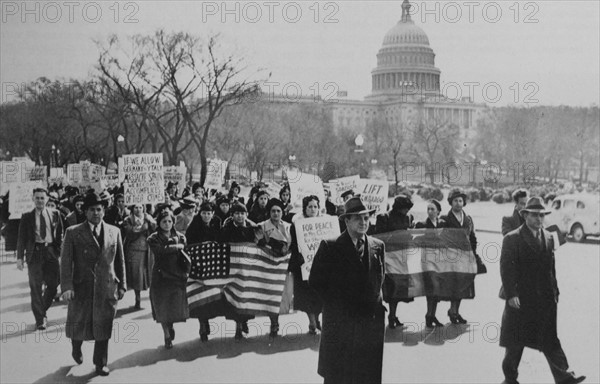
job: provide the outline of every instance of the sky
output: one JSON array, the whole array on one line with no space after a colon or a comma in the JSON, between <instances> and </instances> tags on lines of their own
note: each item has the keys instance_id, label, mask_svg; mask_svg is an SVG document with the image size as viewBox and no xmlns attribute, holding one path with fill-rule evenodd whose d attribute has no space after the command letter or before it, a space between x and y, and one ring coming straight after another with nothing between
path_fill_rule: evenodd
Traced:
<instances>
[{"instance_id":1,"label":"sky","mask_svg":"<svg viewBox=\"0 0 600 384\"><path fill-rule=\"evenodd\" d=\"M224 50L242 56L251 73L261 70L272 75L267 91L280 94L326 97L334 91L347 91L349 99L361 100L371 92L371 72L376 66L376 56L385 35L401 18L401 1L253 1L233 2L211 1L2 1L0 11L0 76L2 84L2 102L10 100L16 87L42 76L52 79L84 79L91 75L99 51L94 41L104 41L112 33L124 37L135 34L151 34L160 28L173 32L183 31L202 37L219 33ZM412 1L412 18L426 33L436 55L435 64L441 71L442 91L452 98L465 97L490 105L558 105L587 106L599 103L600 83L600 1Z\"/></svg>"}]
</instances>

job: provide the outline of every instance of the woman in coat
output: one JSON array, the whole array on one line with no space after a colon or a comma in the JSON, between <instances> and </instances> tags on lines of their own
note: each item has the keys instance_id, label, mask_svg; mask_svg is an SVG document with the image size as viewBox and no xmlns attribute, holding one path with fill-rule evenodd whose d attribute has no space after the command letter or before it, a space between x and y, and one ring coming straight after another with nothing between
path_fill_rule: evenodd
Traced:
<instances>
[{"instance_id":1,"label":"woman in coat","mask_svg":"<svg viewBox=\"0 0 600 384\"><path fill-rule=\"evenodd\" d=\"M250 210L248 215L248 219L256 224L264 221L269 220L270 215L267 209L267 205L270 197L268 192L263 190L258 192L255 200Z\"/></svg>"},{"instance_id":2,"label":"woman in coat","mask_svg":"<svg viewBox=\"0 0 600 384\"><path fill-rule=\"evenodd\" d=\"M463 208L467 203L467 195L459 188L455 188L449 192L447 200L451 208L447 215L441 217L446 223L446 228L461 228L465 230L470 242L473 254L475 255L478 266L478 273L486 273L485 266L480 260L476 250L477 242L472 218L464 212ZM467 320L462 317L459 312L460 305L463 298L467 298L471 299L475 297L474 282L461 298L452 298L450 307L448 314L452 324L466 324Z\"/></svg>"},{"instance_id":3,"label":"woman in coat","mask_svg":"<svg viewBox=\"0 0 600 384\"><path fill-rule=\"evenodd\" d=\"M241 202L233 202L231 209L231 216L223 224L221 235L222 242L238 243L247 242L257 242L256 235L258 228L256 224L247 219L247 209ZM226 318L236 321L236 328L235 339L243 339L243 333L249 333L248 322L254 316L234 312L226 314Z\"/></svg>"},{"instance_id":4,"label":"woman in coat","mask_svg":"<svg viewBox=\"0 0 600 384\"><path fill-rule=\"evenodd\" d=\"M423 228L430 229L443 228L447 225L444 220L438 218L441 211L441 206L440 202L434 199L428 201L427 210L428 218L422 222L417 222L415 226L418 229ZM433 296L426 296L427 304L427 312L425 318L427 328L438 327L442 327L443 325L436 317L437 302L438 304L440 298Z\"/></svg>"},{"instance_id":5,"label":"woman in coat","mask_svg":"<svg viewBox=\"0 0 600 384\"><path fill-rule=\"evenodd\" d=\"M128 288L134 289L135 293L135 309L141 309L141 292L148 289L150 281L150 272L149 270L151 263L147 238L156 229L156 222L150 215L146 214L143 204L137 204L130 207L130 215L123 221L124 244L126 264L127 278Z\"/></svg>"},{"instance_id":6,"label":"woman in coat","mask_svg":"<svg viewBox=\"0 0 600 384\"><path fill-rule=\"evenodd\" d=\"M405 230L414 228L414 219L413 215L408 213L413 205L410 195L400 194L395 197L392 209L388 212L378 215L376 220L375 231L376 234L391 232L399 230ZM391 296L395 290L394 281L390 279L385 279L384 284L384 301L389 302L389 312L388 316L389 326L391 329L405 325L400 322L396 315L397 306L400 301L405 302L413 302L414 298L399 299Z\"/></svg>"},{"instance_id":7,"label":"woman in coat","mask_svg":"<svg viewBox=\"0 0 600 384\"><path fill-rule=\"evenodd\" d=\"M199 212L194 218L186 232L186 238L189 244L198 244L203 242L212 241L216 242L221 240L221 219L214 214L215 208L213 204L209 202L205 202L200 205ZM197 318L200 324L200 328L199 332L202 342L207 342L210 331L209 321L211 317L207 317L205 313L196 313L199 312L194 310L190 313L190 317Z\"/></svg>"},{"instance_id":8,"label":"woman in coat","mask_svg":"<svg viewBox=\"0 0 600 384\"><path fill-rule=\"evenodd\" d=\"M292 274L294 278L294 309L302 311L307 314L309 322L309 334L316 334L316 330L321 330L321 325L318 318L322 310L322 302L318 294L308 285L308 281L303 280L302 271L302 266L305 261L303 256L298 249L298 245L295 222L299 219L319 216L320 208L320 202L317 196L311 195L303 198L302 203L302 215L295 216L291 228L291 235L292 241L290 249L291 255L289 266L289 270Z\"/></svg>"},{"instance_id":9,"label":"woman in coat","mask_svg":"<svg viewBox=\"0 0 600 384\"><path fill-rule=\"evenodd\" d=\"M150 296L153 318L162 325L164 334L165 348L170 349L175 336L173 322L185 322L189 315L186 291L186 284L191 265L189 258L182 251L186 244L186 237L174 229L173 224L175 219L173 213L167 210L158 216L158 229L147 240L155 260L152 272L152 277L150 289Z\"/></svg>"},{"instance_id":10,"label":"woman in coat","mask_svg":"<svg viewBox=\"0 0 600 384\"><path fill-rule=\"evenodd\" d=\"M274 198L269 201L266 207L271 219L258 223L259 229L257 233L258 244L262 246L268 246L278 255L282 256L287 255L292 239L290 233L290 224L282 220L283 214L285 208L283 202L278 199ZM270 315L271 324L270 327L270 336L273 337L277 336L279 329L278 315Z\"/></svg>"}]
</instances>

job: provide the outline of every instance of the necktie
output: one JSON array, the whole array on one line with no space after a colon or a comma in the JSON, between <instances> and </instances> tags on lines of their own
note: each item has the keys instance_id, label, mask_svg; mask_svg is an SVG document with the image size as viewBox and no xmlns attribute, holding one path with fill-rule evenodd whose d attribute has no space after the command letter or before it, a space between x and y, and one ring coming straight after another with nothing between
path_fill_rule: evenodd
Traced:
<instances>
[{"instance_id":1,"label":"necktie","mask_svg":"<svg viewBox=\"0 0 600 384\"><path fill-rule=\"evenodd\" d=\"M96 239L99 244L100 242L99 226L95 225L93 231L94 236Z\"/></svg>"},{"instance_id":2,"label":"necktie","mask_svg":"<svg viewBox=\"0 0 600 384\"><path fill-rule=\"evenodd\" d=\"M538 230L536 233L536 240L541 250L543 247L542 239L540 230L539 232Z\"/></svg>"},{"instance_id":3,"label":"necktie","mask_svg":"<svg viewBox=\"0 0 600 384\"><path fill-rule=\"evenodd\" d=\"M45 218L43 214L43 211L41 211L40 216L40 236L41 240L45 242L46 240L47 229L46 224Z\"/></svg>"},{"instance_id":4,"label":"necktie","mask_svg":"<svg viewBox=\"0 0 600 384\"><path fill-rule=\"evenodd\" d=\"M356 248L359 259L360 260L364 263L365 263L364 252L364 240L361 238L357 240Z\"/></svg>"}]
</instances>

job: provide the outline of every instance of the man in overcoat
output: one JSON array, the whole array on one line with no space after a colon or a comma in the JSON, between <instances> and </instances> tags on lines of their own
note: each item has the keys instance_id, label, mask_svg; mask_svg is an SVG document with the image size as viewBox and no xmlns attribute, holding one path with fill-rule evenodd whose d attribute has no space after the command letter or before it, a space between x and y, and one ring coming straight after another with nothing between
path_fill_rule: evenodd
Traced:
<instances>
[{"instance_id":1,"label":"man in overcoat","mask_svg":"<svg viewBox=\"0 0 600 384\"><path fill-rule=\"evenodd\" d=\"M46 329L47 323L46 313L52 303L57 292L60 271L59 262L60 251L62 243L63 229L62 218L57 210L47 208L48 194L47 190L43 188L35 188L33 192L34 210L23 214L20 220L17 247L17 268L23 271L23 261L27 261L31 301L31 306L36 322L36 328L40 330ZM46 286L45 290L41 289L44 282Z\"/></svg>"},{"instance_id":2,"label":"man in overcoat","mask_svg":"<svg viewBox=\"0 0 600 384\"><path fill-rule=\"evenodd\" d=\"M359 197L353 197L346 202L343 217L347 229L335 240L322 241L313 261L308 284L319 294L323 301L323 322L319 353L318 372L324 379L325 384L337 384L354 383L358 384L381 383L384 336L384 317L385 309L382 303L382 288L385 271L384 257L385 253L384 242L366 235L369 225L369 218L375 210L368 210Z\"/></svg>"},{"instance_id":3,"label":"man in overcoat","mask_svg":"<svg viewBox=\"0 0 600 384\"><path fill-rule=\"evenodd\" d=\"M502 217L502 228L501 226L502 235L504 236L508 233L524 224L524 220L520 213L520 212L525 206L528 199L528 195L527 190L523 189L517 189L512 193L512 198L515 203L513 214L510 216L506 216Z\"/></svg>"},{"instance_id":4,"label":"man in overcoat","mask_svg":"<svg viewBox=\"0 0 600 384\"><path fill-rule=\"evenodd\" d=\"M107 202L94 192L85 195L83 209L86 215L85 222L67 229L62 250L61 273L61 286L64 298L69 301L66 326L66 336L72 339L72 357L78 365L84 362L81 347L84 340L95 340L93 361L98 375L106 376L110 373L107 366L108 352L108 342L112 334L113 321L116 313L118 300L122 299L126 289L124 254L120 230L116 227L105 223L103 219Z\"/></svg>"},{"instance_id":5,"label":"man in overcoat","mask_svg":"<svg viewBox=\"0 0 600 384\"><path fill-rule=\"evenodd\" d=\"M557 334L557 306L559 294L556 277L554 253L554 240L550 233L543 228L544 216L549 213L544 207L542 198L532 196L520 212L526 222L505 236L503 242L500 263L503 297L506 301L501 327L500 346L506 348L502 367L506 384L517 384L518 366L521 359L524 347L534 348L544 353L557 384L570 384L579 383L585 380L585 376L576 377L573 373L568 371L568 363Z\"/></svg>"}]
</instances>

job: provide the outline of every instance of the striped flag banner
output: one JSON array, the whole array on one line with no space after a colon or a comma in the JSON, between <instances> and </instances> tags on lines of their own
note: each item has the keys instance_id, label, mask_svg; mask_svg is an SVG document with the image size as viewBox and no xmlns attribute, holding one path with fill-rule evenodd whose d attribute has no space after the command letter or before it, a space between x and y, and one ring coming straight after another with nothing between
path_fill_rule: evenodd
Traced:
<instances>
[{"instance_id":1,"label":"striped flag banner","mask_svg":"<svg viewBox=\"0 0 600 384\"><path fill-rule=\"evenodd\" d=\"M220 256L228 258L229 273L227 277L200 279L188 279L187 288L188 303L191 317L211 317L221 315L225 307L223 300L234 308L237 313L252 315L272 315L279 314L287 273L290 255L279 256L267 248L258 246L253 243L231 243L227 246L220 249L227 249L227 253ZM196 247L200 252L190 254L193 265L195 259L197 264L202 264L201 258L215 257L214 247ZM208 253L204 254L204 249L213 249Z\"/></svg>"},{"instance_id":2,"label":"striped flag banner","mask_svg":"<svg viewBox=\"0 0 600 384\"><path fill-rule=\"evenodd\" d=\"M385 243L386 249L385 261L386 275L384 283L384 298L400 300L423 296L433 296L443 299L461 299L474 297L474 280L477 270L475 258L467 234L463 229L447 228L439 229L422 229L398 231L374 235Z\"/></svg>"}]
</instances>

